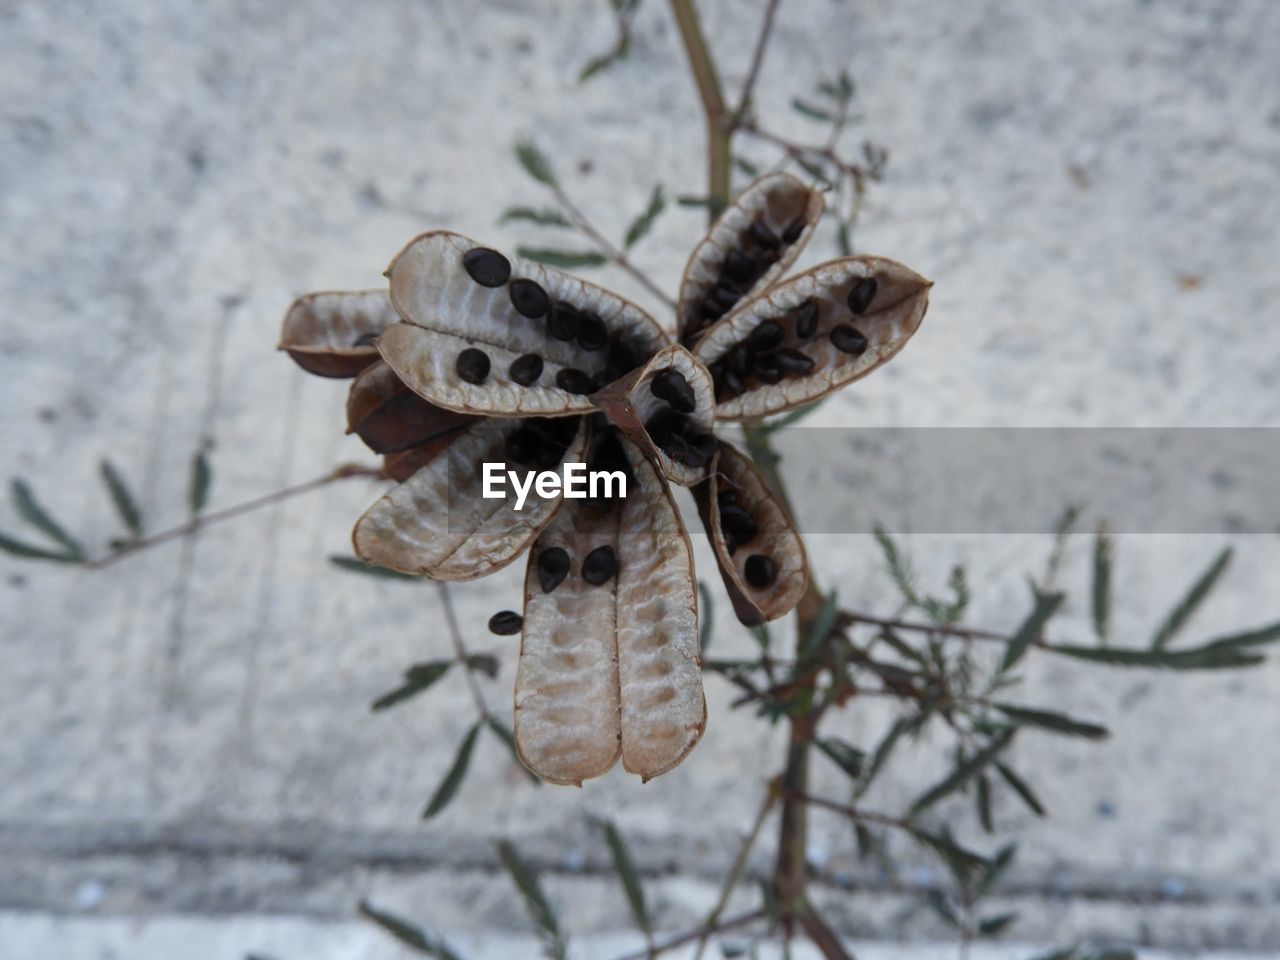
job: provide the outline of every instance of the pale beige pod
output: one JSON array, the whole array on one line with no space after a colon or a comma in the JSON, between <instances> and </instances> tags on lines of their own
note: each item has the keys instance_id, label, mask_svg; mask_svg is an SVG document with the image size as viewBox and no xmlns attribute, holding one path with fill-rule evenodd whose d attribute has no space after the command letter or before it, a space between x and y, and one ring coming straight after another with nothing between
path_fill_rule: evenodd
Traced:
<instances>
[{"instance_id":1,"label":"pale beige pod","mask_svg":"<svg viewBox=\"0 0 1280 960\"><path fill-rule=\"evenodd\" d=\"M898 262L880 257L858 256L823 263L776 286L717 322L698 342L693 353L715 373L716 364L766 320L781 324L785 337L778 349L793 349L811 359L814 368L809 373L787 376L773 385L749 376L743 393L718 400L716 417L730 420L756 418L810 403L877 369L895 355L918 329L927 310L930 282ZM806 341L795 333L794 310L811 299L819 306L817 334ZM841 351L831 342L831 331L839 325L852 325L867 341L866 349L858 355ZM865 278L876 279L876 295L864 312L854 315L847 302L850 291Z\"/></svg>"},{"instance_id":2,"label":"pale beige pod","mask_svg":"<svg viewBox=\"0 0 1280 960\"><path fill-rule=\"evenodd\" d=\"M321 376L335 378L353 377L378 358L378 351L372 340L389 326L399 320L384 289L347 292L317 292L300 297L291 304L283 320L279 349L284 350L306 371Z\"/></svg>"},{"instance_id":3,"label":"pale beige pod","mask_svg":"<svg viewBox=\"0 0 1280 960\"><path fill-rule=\"evenodd\" d=\"M376 453L397 454L457 433L476 422L478 418L444 409L420 398L401 382L392 369L384 361L378 360L368 366L352 381L347 400L347 432L356 434Z\"/></svg>"},{"instance_id":4,"label":"pale beige pod","mask_svg":"<svg viewBox=\"0 0 1280 960\"><path fill-rule=\"evenodd\" d=\"M625 498L604 514L569 501L539 538L530 555L525 587L524 627L515 694L515 736L521 760L540 777L557 783L576 783L605 773L621 755L625 769L647 780L675 767L699 741L707 719L697 647L697 604L690 543L665 480L637 446L620 439L635 478ZM591 551L607 546L614 550L618 569L609 581L594 586L582 576L582 562ZM568 576L547 593L537 571L544 551L563 548L571 560Z\"/></svg>"},{"instance_id":5,"label":"pale beige pod","mask_svg":"<svg viewBox=\"0 0 1280 960\"><path fill-rule=\"evenodd\" d=\"M527 317L516 309L511 298L511 283L520 279L535 282L553 302L562 302L599 316L609 336L623 339L631 350L646 359L666 343L662 330L643 310L615 294L544 265L519 257L503 257L510 264L510 279L499 286L481 286L463 267L463 256L482 245L456 233L435 230L415 238L396 256L388 270L391 302L406 322L387 331L377 344L382 356L410 388L431 402L462 413L555 416L589 413L593 408L585 394L575 394L557 386L557 375L564 369L580 370L589 377L603 376L608 363L609 348L589 350L578 340L558 340L548 333L546 316ZM491 368L486 381L475 385L460 378L455 367L459 353L468 348L480 349L489 357ZM511 380L508 368L520 356L533 353L541 357L545 368L535 382L524 386Z\"/></svg>"},{"instance_id":6,"label":"pale beige pod","mask_svg":"<svg viewBox=\"0 0 1280 960\"><path fill-rule=\"evenodd\" d=\"M524 424L522 420L490 418L477 422L450 443L444 455L433 458L404 481L389 491L360 518L353 532L354 552L368 563L439 580L464 581L483 577L504 567L524 551L561 506L560 495L543 499L531 492L519 511L513 483L504 482L505 499L483 498L483 468L485 461L506 464L506 439ZM561 461L582 461L588 441L589 428L585 420L575 423L576 432Z\"/></svg>"},{"instance_id":7,"label":"pale beige pod","mask_svg":"<svg viewBox=\"0 0 1280 960\"><path fill-rule=\"evenodd\" d=\"M693 343L709 323L702 313L704 303L717 284L723 282L736 289L739 306L773 285L795 261L809 240L825 209L823 195L792 175L778 172L764 175L749 185L728 205L690 256L680 285L677 311L679 340L686 344ZM732 251L755 251L758 271L752 278L737 283L725 273L726 261ZM754 246L749 234L753 223L760 223L780 241L776 251L770 254ZM799 222L804 222L801 231L787 242L781 241L788 228Z\"/></svg>"}]
</instances>

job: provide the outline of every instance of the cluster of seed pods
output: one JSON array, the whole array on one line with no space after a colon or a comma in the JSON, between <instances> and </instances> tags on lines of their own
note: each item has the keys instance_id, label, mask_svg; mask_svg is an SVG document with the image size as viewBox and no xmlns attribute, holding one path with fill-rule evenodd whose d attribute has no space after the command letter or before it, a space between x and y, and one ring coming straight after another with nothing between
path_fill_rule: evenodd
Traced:
<instances>
[{"instance_id":1,"label":"cluster of seed pods","mask_svg":"<svg viewBox=\"0 0 1280 960\"><path fill-rule=\"evenodd\" d=\"M690 542L669 484L690 486L737 616L748 625L778 618L796 607L809 582L804 548L790 515L746 456L716 434L717 421L761 417L805 404L872 370L900 349L923 318L929 283L899 264L876 258L844 258L778 283L805 243L823 210L820 195L789 175L772 174L754 183L721 216L685 267L674 338L635 305L599 287L442 230L411 240L388 268L389 292L322 293L298 299L286 317L281 345L306 369L321 375L355 377L347 400L348 429L381 455L394 486L359 519L353 537L357 554L369 562L441 580L470 580L495 572L527 552L523 613L500 611L488 624L497 635L522 634L514 700L516 749L529 768L550 782L575 783L602 774L617 761L646 780L673 767L698 743L706 721L697 650L697 600ZM482 464L496 461L520 476L573 461L626 478L626 496L612 490L584 499L533 496L518 510L514 492L499 503L482 497Z\"/></svg>"}]
</instances>

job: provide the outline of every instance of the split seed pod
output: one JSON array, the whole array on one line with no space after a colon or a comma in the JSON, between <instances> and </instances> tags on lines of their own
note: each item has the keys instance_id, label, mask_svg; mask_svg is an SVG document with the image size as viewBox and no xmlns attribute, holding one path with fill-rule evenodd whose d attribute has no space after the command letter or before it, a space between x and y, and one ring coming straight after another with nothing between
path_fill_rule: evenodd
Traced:
<instances>
[{"instance_id":1,"label":"split seed pod","mask_svg":"<svg viewBox=\"0 0 1280 960\"><path fill-rule=\"evenodd\" d=\"M285 316L278 348L287 351L293 360L306 371L321 376L333 378L353 377L378 358L378 350L373 344L374 338L399 320L385 290L347 292L319 292L300 297L292 303Z\"/></svg>"},{"instance_id":2,"label":"split seed pod","mask_svg":"<svg viewBox=\"0 0 1280 960\"><path fill-rule=\"evenodd\" d=\"M396 454L460 432L478 419L433 405L420 398L405 386L385 362L378 360L361 372L352 382L347 401L347 432L357 434L375 453Z\"/></svg>"}]
</instances>

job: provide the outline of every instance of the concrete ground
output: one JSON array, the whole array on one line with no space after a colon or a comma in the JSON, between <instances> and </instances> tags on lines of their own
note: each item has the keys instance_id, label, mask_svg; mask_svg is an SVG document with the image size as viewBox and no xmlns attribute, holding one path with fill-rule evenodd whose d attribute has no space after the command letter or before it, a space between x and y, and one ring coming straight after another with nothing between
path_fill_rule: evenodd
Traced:
<instances>
[{"instance_id":1,"label":"concrete ground","mask_svg":"<svg viewBox=\"0 0 1280 960\"><path fill-rule=\"evenodd\" d=\"M25 477L71 529L98 545L119 534L96 469L109 456L134 485L152 531L184 520L190 455L210 444L214 509L323 474L338 461L367 458L340 430L343 387L306 377L272 349L283 308L301 291L375 286L389 258L417 231L444 225L506 248L546 237L496 219L506 206L545 200L511 160L512 141L532 137L551 155L578 202L616 237L660 180L673 195L704 188L700 111L664 4L643 5L629 61L579 87L576 71L614 38L604 2L454 3L411 0L316 3L0 0L0 441L7 475ZM583 957L609 956L635 943L594 819L609 816L630 839L663 929L678 930L707 911L781 748L780 733L728 709L735 691L708 677L709 731L687 763L644 787L618 771L580 790L530 786L494 739L482 741L459 799L436 821L417 819L474 716L466 688L453 682L384 715L366 709L415 660L449 655L435 588L367 580L329 566L376 486L353 480L93 573L0 558L0 958L376 958L403 954L354 914L366 897L446 933L473 958L528 954L528 924L492 849L506 835L540 868ZM760 86L760 111L791 136L816 135L787 102L842 66L855 73L866 134L891 149L887 181L874 186L855 239L860 249L901 259L936 281L928 322L902 357L814 414L822 426L1275 426L1280 420L1280 280L1275 267L1280 216L1280 7L1270 0L1083 0L1074 4L919 0L786 0ZM1028 944L1110 942L1143 946L1142 957L1280 954L1280 667L1190 676L1104 671L1033 659L1019 697L1109 724L1106 744L1026 736L1012 758L1052 807L1043 821L1000 796L996 820L1021 846L993 907L1020 911L1012 936ZM1280 618L1280 545L1274 535L1119 537L1115 642L1137 644L1224 543L1236 548L1231 575L1187 630L1199 638ZM954 956L945 931L919 904L941 868L908 846L900 884L858 862L846 823L816 816L808 854L821 874L816 894L865 958ZM956 561L969 565L975 624L1010 630L1025 611L1023 572L1044 562L1045 536L919 536L905 540L923 579L939 584ZM812 537L813 568L851 607L888 614L894 601L869 536ZM470 646L501 659L487 702L507 711L516 649L483 629L490 611L517 603L520 572L452 590ZM760 4L707 0L700 4L731 89L746 72ZM675 208L637 250L637 260L671 290L702 227L700 211ZM947 758L922 746L888 769L872 800L894 810L942 773ZM1074 591L1057 635L1087 640L1089 543L1072 541L1062 578ZM881 702L848 709L832 731L870 745L891 716ZM749 648L721 601L714 642L723 655ZM599 278L657 310L629 276L599 270ZM959 807L956 827L966 842L987 843ZM839 795L841 781L822 768L815 791ZM18 531L17 511L2 508L0 530ZM970 955L1023 958L1031 946ZM824 235L804 263L831 255Z\"/></svg>"}]
</instances>

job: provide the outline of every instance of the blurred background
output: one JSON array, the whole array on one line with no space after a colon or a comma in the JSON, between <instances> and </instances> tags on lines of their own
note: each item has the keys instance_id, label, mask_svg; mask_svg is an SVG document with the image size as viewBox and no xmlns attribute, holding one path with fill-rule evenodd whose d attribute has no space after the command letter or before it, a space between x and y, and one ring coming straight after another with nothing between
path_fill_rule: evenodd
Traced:
<instances>
[{"instance_id":1,"label":"blurred background","mask_svg":"<svg viewBox=\"0 0 1280 960\"><path fill-rule=\"evenodd\" d=\"M344 385L308 377L274 349L284 308L303 291L376 287L391 256L418 231L445 226L504 249L545 239L530 225L496 222L504 208L546 200L512 157L516 139L538 143L581 208L617 239L660 181L671 196L705 191L702 114L666 4L640 5L627 58L580 84L581 67L616 42L616 22L607 2L355 2L0 0L0 445L5 469L98 553L120 532L97 467L109 457L134 490L150 531L184 521L192 455L206 450L214 509L320 476L342 461L374 461L343 429ZM509 836L537 866L581 957L612 956L638 944L594 818L611 817L631 842L663 929L679 930L705 914L753 813L784 731L728 709L737 691L708 675L709 726L700 748L678 769L644 786L619 770L580 789L531 786L494 737L481 741L456 803L429 823L418 819L474 718L466 685L449 682L387 713L368 710L412 662L450 655L435 587L361 578L330 564L380 484L357 478L93 571L0 557L0 956L7 958L395 958L407 953L355 912L364 897L439 929L470 957L532 956L537 942L492 845ZM853 246L903 261L935 281L928 322L894 363L831 400L806 423L824 426L1276 426L1280 419L1280 7L1271 1L784 0L755 98L770 127L806 141L814 128L789 103L844 68L858 83L852 145L868 137L890 151L884 181L870 185ZM1107 743L1026 737L1013 754L1052 812L1046 820L1003 802L996 815L1021 844L1003 899L1022 916L1010 939L973 956L1025 958L1033 945L1101 938L1149 946L1140 955L1280 955L1280 667L1185 676L1083 669L1058 660L1028 665L1024 697L1108 724ZM1223 545L1236 548L1231 574L1195 617L1197 637L1274 621L1280 608L1280 545L1275 534L1117 537L1113 636L1141 641ZM858 860L849 824L815 814L809 845L820 900L865 957L954 957L946 932L920 902L941 868L909 847L897 882ZM1042 567L1050 536L906 536L920 578L941 585L953 563L968 565L974 625L1012 631L1025 611L1025 572ZM482 693L506 717L518 643L486 633L489 613L519 604L522 563L489 580L451 590L469 646L500 661ZM892 590L871 537L812 536L813 566L852 608L891 614ZM707 0L698 5L729 90L746 75L763 4ZM672 294L706 211L672 205L634 259ZM881 776L878 798L899 805L947 770L947 756L923 743ZM1061 580L1074 591L1058 630L1086 636L1089 540L1070 540ZM845 710L840 735L869 747L886 727L892 705L879 700ZM607 267L590 274L663 318L662 306L628 275ZM752 647L720 600L714 642L725 657ZM834 234L823 230L800 266L835 255ZM22 518L4 504L0 529L15 534ZM704 542L698 567L714 582ZM818 784L844 789L826 768Z\"/></svg>"}]
</instances>

